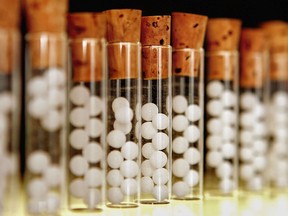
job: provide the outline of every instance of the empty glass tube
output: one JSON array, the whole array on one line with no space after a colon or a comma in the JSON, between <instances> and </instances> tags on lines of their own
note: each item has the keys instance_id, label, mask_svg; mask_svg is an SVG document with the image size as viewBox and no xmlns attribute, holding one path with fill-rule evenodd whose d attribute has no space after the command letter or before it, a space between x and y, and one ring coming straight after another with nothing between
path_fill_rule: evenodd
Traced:
<instances>
[{"instance_id":1,"label":"empty glass tube","mask_svg":"<svg viewBox=\"0 0 288 216\"><path fill-rule=\"evenodd\" d=\"M237 49L239 40L241 21L232 19L227 19L217 18L208 20L207 33L207 49L208 49L206 61L207 78L206 91L206 125L205 130L206 134L205 141L205 160L204 183L205 196L215 196L232 195L236 192L238 185L238 159L237 155L238 135L238 123L237 119L238 113L238 51Z\"/></svg>"},{"instance_id":2,"label":"empty glass tube","mask_svg":"<svg viewBox=\"0 0 288 216\"><path fill-rule=\"evenodd\" d=\"M173 67L172 96L172 127L173 131L172 136L172 198L177 199L201 199L203 195L203 112L204 93L203 92L204 79L203 74L204 64L204 50L202 49L205 33L207 21L207 17L193 14L181 13L174 12L172 15L172 38L173 44L172 63Z\"/></svg>"},{"instance_id":3,"label":"empty glass tube","mask_svg":"<svg viewBox=\"0 0 288 216\"><path fill-rule=\"evenodd\" d=\"M141 10L132 10L124 9L122 10L110 10L106 11L107 24L107 37L108 43L107 47L108 57L107 103L107 129L106 144L107 142L106 159L107 166L106 175L106 204L108 207L125 208L137 207L139 199L139 176L140 172L139 163L139 154L141 143L140 130L141 120L139 117L139 111L141 107L141 84L140 61L140 51L141 47L140 40L140 26ZM133 25L128 25L131 21L133 19ZM126 33L122 35L124 28Z\"/></svg>"},{"instance_id":4,"label":"empty glass tube","mask_svg":"<svg viewBox=\"0 0 288 216\"><path fill-rule=\"evenodd\" d=\"M246 193L249 192L259 192L263 193L268 186L267 170L268 160L269 137L268 130L268 95L269 91L268 86L268 59L268 48L266 39L263 31L259 29L243 29L241 35L241 40L240 73L239 118L239 186L240 192Z\"/></svg>"}]
</instances>

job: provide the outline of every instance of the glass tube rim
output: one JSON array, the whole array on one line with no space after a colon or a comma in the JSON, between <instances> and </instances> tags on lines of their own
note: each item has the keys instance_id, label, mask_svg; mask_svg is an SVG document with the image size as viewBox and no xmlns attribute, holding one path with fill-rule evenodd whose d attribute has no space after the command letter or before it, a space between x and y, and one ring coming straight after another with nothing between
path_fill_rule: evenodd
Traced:
<instances>
[{"instance_id":1,"label":"glass tube rim","mask_svg":"<svg viewBox=\"0 0 288 216\"><path fill-rule=\"evenodd\" d=\"M32 33L27 33L25 36L25 40L28 41L38 40L44 37L47 38L55 40L62 40L66 39L67 34L64 32L30 32Z\"/></svg>"}]
</instances>

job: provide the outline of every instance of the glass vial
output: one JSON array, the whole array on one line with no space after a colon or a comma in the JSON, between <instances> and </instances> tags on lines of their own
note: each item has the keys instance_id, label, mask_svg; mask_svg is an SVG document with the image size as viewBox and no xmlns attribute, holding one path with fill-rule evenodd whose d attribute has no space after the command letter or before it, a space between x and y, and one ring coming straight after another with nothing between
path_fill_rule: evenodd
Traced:
<instances>
[{"instance_id":1,"label":"glass vial","mask_svg":"<svg viewBox=\"0 0 288 216\"><path fill-rule=\"evenodd\" d=\"M31 33L26 36L26 123L26 166L25 177L27 201L27 209L30 214L43 213L56 213L60 211L61 190L61 186L63 174L63 159L62 150L64 143L65 108L66 90L66 35L59 33Z\"/></svg>"},{"instance_id":2,"label":"glass vial","mask_svg":"<svg viewBox=\"0 0 288 216\"><path fill-rule=\"evenodd\" d=\"M72 211L97 211L102 209L104 200L105 154L105 100L106 62L105 17L103 13L74 13L68 15L69 49L69 65L70 67L68 81L68 116L67 123L68 127L67 132L67 187L68 209ZM83 30L79 32L80 27Z\"/></svg>"},{"instance_id":3,"label":"glass vial","mask_svg":"<svg viewBox=\"0 0 288 216\"><path fill-rule=\"evenodd\" d=\"M171 140L172 136L171 125L171 98L172 88L171 84L172 80L171 78L172 49L170 45L170 30L171 16L146 16L142 17L141 28L142 58L142 105L141 112L142 124L140 124L142 140L141 155L141 203L146 204L165 204L169 203L171 186Z\"/></svg>"},{"instance_id":4,"label":"glass vial","mask_svg":"<svg viewBox=\"0 0 288 216\"><path fill-rule=\"evenodd\" d=\"M172 44L173 48L172 59L172 70L173 74L172 87L172 166L172 198L177 199L187 199L185 200L201 199L203 195L203 121L204 79L203 75L204 63L204 50L202 49L205 33L208 17L192 14L174 12L172 15Z\"/></svg>"},{"instance_id":5,"label":"glass vial","mask_svg":"<svg viewBox=\"0 0 288 216\"><path fill-rule=\"evenodd\" d=\"M205 196L218 196L233 195L237 192L238 182L238 159L237 154L238 138L237 140L238 132L238 86L238 44L240 35L241 21L236 19L216 18L208 20L206 40L207 38L207 47L206 70L207 74L206 87L205 119L206 123L205 132L205 162L204 181L205 181L204 190Z\"/></svg>"},{"instance_id":6,"label":"glass vial","mask_svg":"<svg viewBox=\"0 0 288 216\"><path fill-rule=\"evenodd\" d=\"M239 104L239 179L239 188L241 193L257 192L264 193L268 186L266 166L268 165L268 150L269 146L268 121L268 83L268 44L263 30L259 29L243 29L241 34L240 49L240 81Z\"/></svg>"},{"instance_id":7,"label":"glass vial","mask_svg":"<svg viewBox=\"0 0 288 216\"><path fill-rule=\"evenodd\" d=\"M284 188L288 189L288 152L287 148L288 138L288 75L288 34L287 23L280 21L272 21L261 24L267 35L270 47L270 77L269 86L270 90L269 101L270 105L269 116L270 141L271 145L269 149L269 158L268 177L270 181L271 192L283 191Z\"/></svg>"},{"instance_id":8,"label":"glass vial","mask_svg":"<svg viewBox=\"0 0 288 216\"><path fill-rule=\"evenodd\" d=\"M106 203L107 207L122 208L138 207L139 191L139 176L140 172L139 163L139 153L141 144L141 140L139 136L139 125L141 125L141 119L139 119L139 107L141 107L141 87L140 56L141 52L140 37L141 11L132 9L124 9L106 11L107 27L107 37L108 43L107 47L108 57L107 103L107 132L106 141L107 145L106 156L107 169L106 174Z\"/></svg>"},{"instance_id":9,"label":"glass vial","mask_svg":"<svg viewBox=\"0 0 288 216\"><path fill-rule=\"evenodd\" d=\"M19 154L19 142L20 104L20 52L21 54L20 45L20 37L18 29L8 29L0 27L0 103L0 177L0 183L1 187L0 194L0 215L4 215L18 211L16 209L21 207L17 203L19 199L18 195L20 191Z\"/></svg>"}]
</instances>

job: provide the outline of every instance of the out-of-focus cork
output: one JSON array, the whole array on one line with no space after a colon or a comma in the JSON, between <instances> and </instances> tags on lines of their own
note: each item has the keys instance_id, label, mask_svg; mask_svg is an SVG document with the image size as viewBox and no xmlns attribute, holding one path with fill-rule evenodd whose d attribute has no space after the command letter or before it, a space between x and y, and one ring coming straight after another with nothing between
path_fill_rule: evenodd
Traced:
<instances>
[{"instance_id":1,"label":"out-of-focus cork","mask_svg":"<svg viewBox=\"0 0 288 216\"><path fill-rule=\"evenodd\" d=\"M235 73L237 73L239 65L238 64L238 57L237 53L239 49L239 44L240 36L242 21L238 19L222 18L212 18L208 20L206 36L205 45L206 43L206 49L208 56L207 60L206 58L207 66L208 80L215 79L231 81L235 78ZM231 52L224 54L218 53L222 51L226 51Z\"/></svg>"},{"instance_id":2,"label":"out-of-focus cork","mask_svg":"<svg viewBox=\"0 0 288 216\"><path fill-rule=\"evenodd\" d=\"M105 11L106 19L106 25L107 29L106 36L108 43L107 49L108 55L108 61L109 79L126 79L135 78L139 77L140 63L140 41L141 19L142 11L135 9L114 9ZM131 43L120 44L118 42L129 42Z\"/></svg>"},{"instance_id":3,"label":"out-of-focus cork","mask_svg":"<svg viewBox=\"0 0 288 216\"><path fill-rule=\"evenodd\" d=\"M171 49L170 42L171 16L146 16L142 17L141 24L141 41L142 47L142 75L144 79L154 79L167 78L169 75L170 66L171 62Z\"/></svg>"},{"instance_id":4,"label":"out-of-focus cork","mask_svg":"<svg viewBox=\"0 0 288 216\"><path fill-rule=\"evenodd\" d=\"M20 0L0 0L0 28L10 29L13 28L19 28L20 16Z\"/></svg>"},{"instance_id":5,"label":"out-of-focus cork","mask_svg":"<svg viewBox=\"0 0 288 216\"><path fill-rule=\"evenodd\" d=\"M173 54L173 68L172 70L174 75L183 76L190 76L197 77L199 74L201 56L199 50L199 49L203 47L204 39L205 36L208 17L207 16L188 13L176 12L172 12L172 45L174 49ZM195 51L191 50L179 50L184 48L188 48L196 50Z\"/></svg>"},{"instance_id":6,"label":"out-of-focus cork","mask_svg":"<svg viewBox=\"0 0 288 216\"><path fill-rule=\"evenodd\" d=\"M76 82L84 81L85 82L98 81L102 80L103 74L103 53L104 51L103 42L100 41L105 38L106 34L106 25L105 14L101 12L97 13L72 13L68 15L68 33L70 38L72 39L70 45L72 57L72 61L73 79Z\"/></svg>"},{"instance_id":7,"label":"out-of-focus cork","mask_svg":"<svg viewBox=\"0 0 288 216\"><path fill-rule=\"evenodd\" d=\"M244 28L241 33L240 44L240 86L244 88L260 88L262 87L267 76L268 52L268 46L267 37L264 31L260 29Z\"/></svg>"}]
</instances>

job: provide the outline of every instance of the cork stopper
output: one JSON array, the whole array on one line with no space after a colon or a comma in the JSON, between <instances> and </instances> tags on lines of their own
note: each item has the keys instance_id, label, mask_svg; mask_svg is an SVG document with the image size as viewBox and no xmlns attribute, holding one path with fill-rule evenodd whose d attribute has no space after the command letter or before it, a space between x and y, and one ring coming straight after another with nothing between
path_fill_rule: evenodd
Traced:
<instances>
[{"instance_id":1,"label":"cork stopper","mask_svg":"<svg viewBox=\"0 0 288 216\"><path fill-rule=\"evenodd\" d=\"M143 46L148 45L170 45L170 34L171 20L171 16L145 16L141 18L141 43Z\"/></svg>"},{"instance_id":2,"label":"cork stopper","mask_svg":"<svg viewBox=\"0 0 288 216\"><path fill-rule=\"evenodd\" d=\"M70 38L90 38L88 37L95 38L105 38L106 34L106 25L105 14L101 12L97 13L72 13L68 14L67 18L68 20L68 34Z\"/></svg>"},{"instance_id":3,"label":"cork stopper","mask_svg":"<svg viewBox=\"0 0 288 216\"><path fill-rule=\"evenodd\" d=\"M203 47L204 38L205 36L206 28L208 17L206 16L194 14L177 12L173 12L172 15L172 44L173 48L189 48L198 49Z\"/></svg>"},{"instance_id":4,"label":"cork stopper","mask_svg":"<svg viewBox=\"0 0 288 216\"><path fill-rule=\"evenodd\" d=\"M242 23L241 20L236 19L222 18L212 18L208 20L206 38L206 50L209 51L231 51L238 50L238 46L239 42L241 27Z\"/></svg>"},{"instance_id":5,"label":"cork stopper","mask_svg":"<svg viewBox=\"0 0 288 216\"><path fill-rule=\"evenodd\" d=\"M261 29L244 28L241 33L240 44L240 69L241 67L240 76L240 86L246 88L259 88L263 86L265 79L267 75L267 66L266 68L268 58L267 57L268 51L268 47L267 38L265 32Z\"/></svg>"},{"instance_id":6,"label":"cork stopper","mask_svg":"<svg viewBox=\"0 0 288 216\"><path fill-rule=\"evenodd\" d=\"M0 0L0 28L10 29L13 28L17 28L19 27L20 17L20 0Z\"/></svg>"},{"instance_id":7,"label":"cork stopper","mask_svg":"<svg viewBox=\"0 0 288 216\"><path fill-rule=\"evenodd\" d=\"M107 30L107 41L110 42L139 42L140 40L141 18L142 12L141 10L133 9L111 9L113 10L109 10L105 11L106 16Z\"/></svg>"},{"instance_id":8,"label":"cork stopper","mask_svg":"<svg viewBox=\"0 0 288 216\"><path fill-rule=\"evenodd\" d=\"M24 3L26 14L28 32L32 33L42 32L46 32L57 33L66 31L66 14L68 7L68 0L48 0L50 1L44 0L25 0Z\"/></svg>"}]
</instances>

